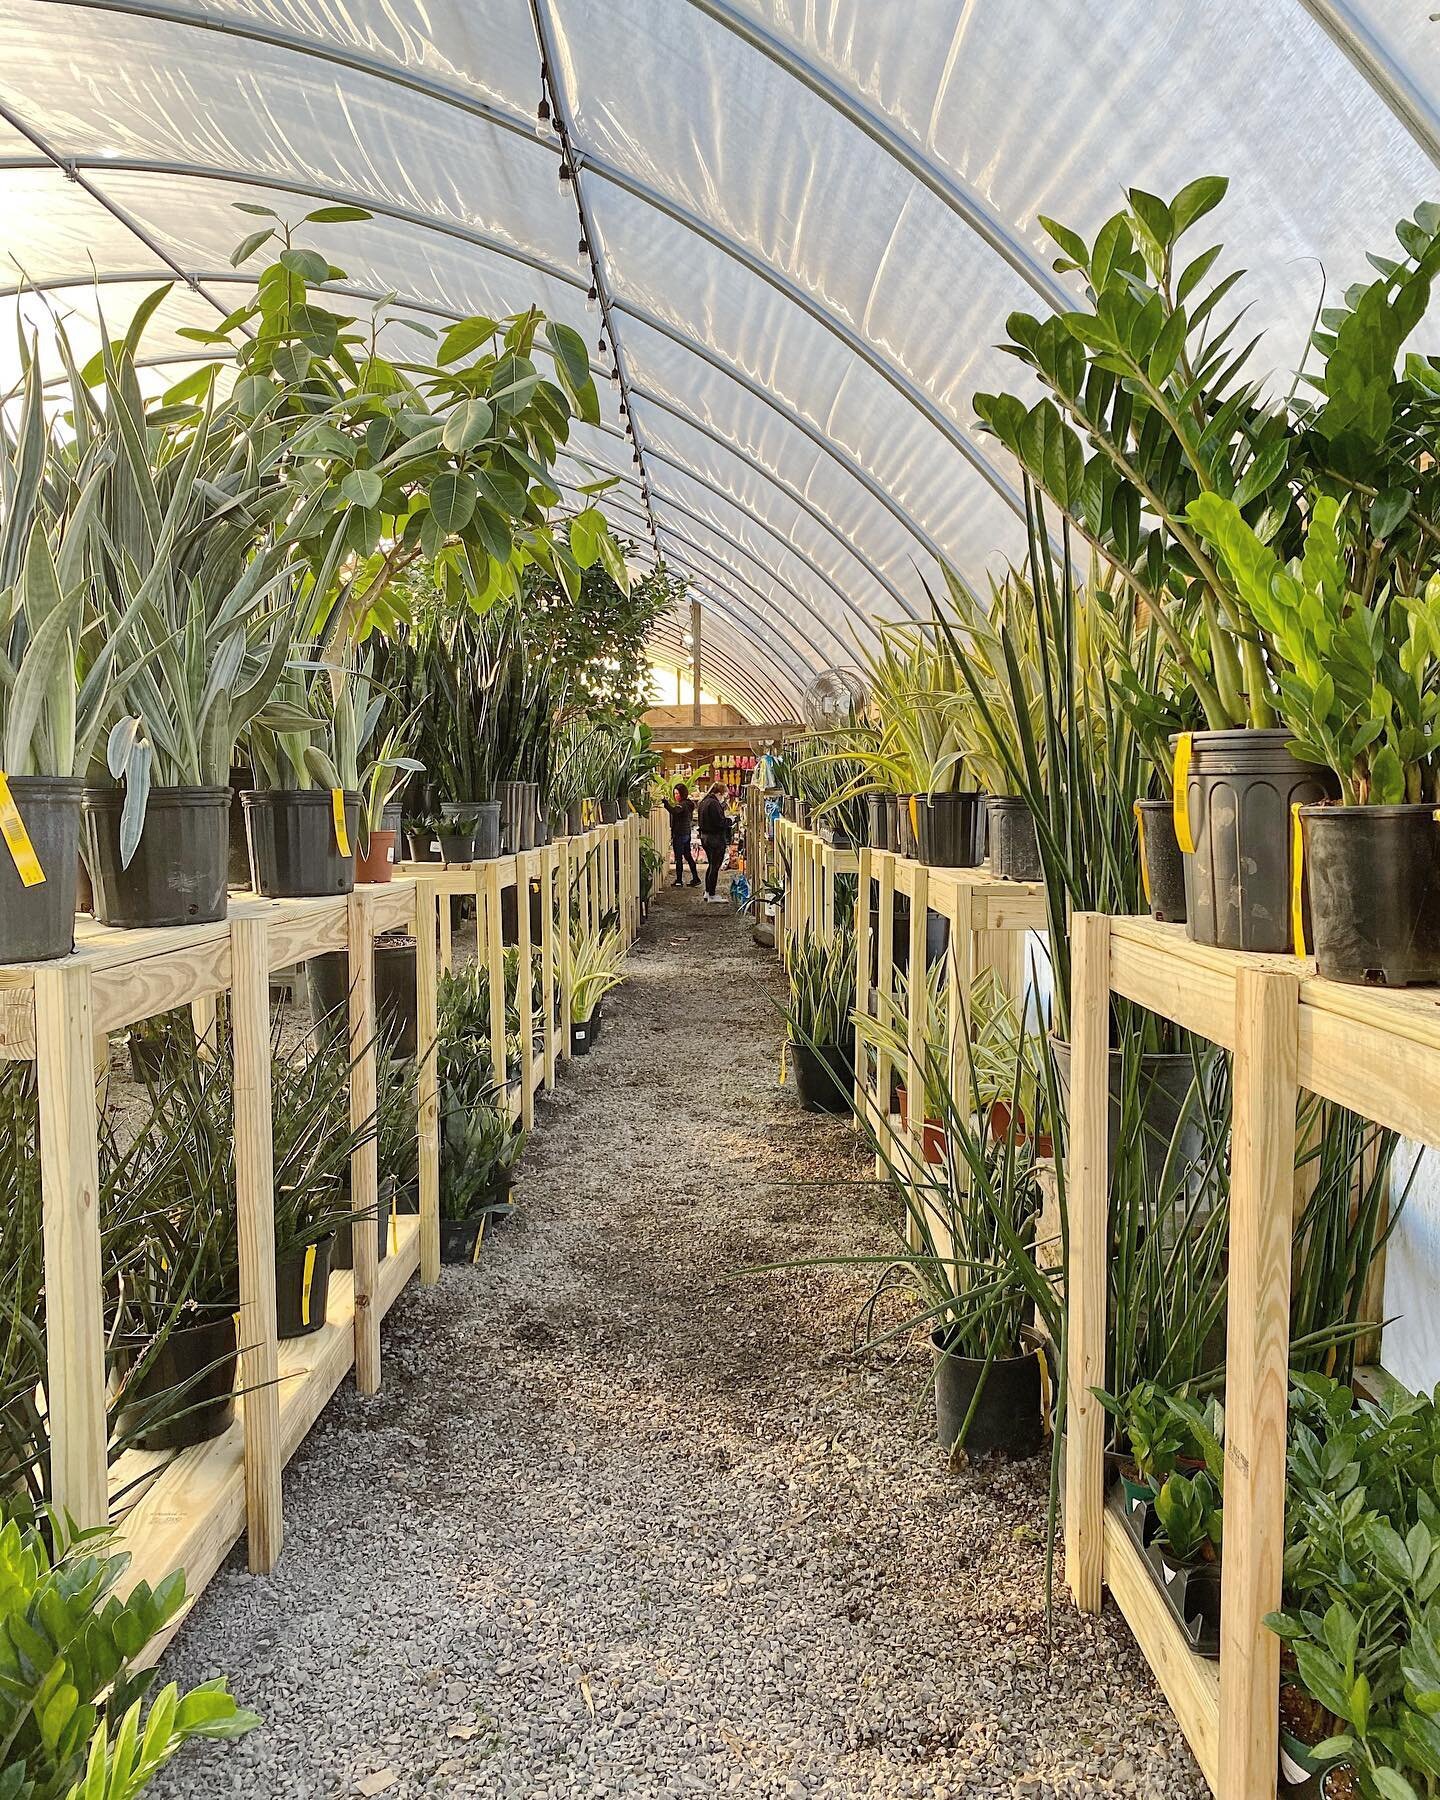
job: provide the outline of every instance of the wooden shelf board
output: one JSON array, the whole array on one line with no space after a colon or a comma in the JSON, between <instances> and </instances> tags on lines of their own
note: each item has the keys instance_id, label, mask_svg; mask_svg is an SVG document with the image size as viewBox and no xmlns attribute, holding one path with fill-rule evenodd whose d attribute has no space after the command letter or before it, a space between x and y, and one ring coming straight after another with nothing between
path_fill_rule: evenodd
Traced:
<instances>
[{"instance_id":1,"label":"wooden shelf board","mask_svg":"<svg viewBox=\"0 0 1440 1800\"><path fill-rule=\"evenodd\" d=\"M174 1455L132 1451L119 1458L111 1472L112 1494L124 1495L117 1524L117 1547L131 1554L127 1586L144 1579L154 1586L177 1567L186 1570L187 1602L176 1621L147 1651L147 1664L158 1658L243 1531L245 1522L243 1422L240 1417L222 1436ZM353 1275L348 1271L334 1271L331 1276L326 1326L308 1337L282 1342L279 1347L280 1450L283 1463L288 1462L354 1363ZM400 1214L396 1229L398 1247L379 1264L376 1304L383 1318L419 1266L419 1215Z\"/></svg>"},{"instance_id":2,"label":"wooden shelf board","mask_svg":"<svg viewBox=\"0 0 1440 1800\"><path fill-rule=\"evenodd\" d=\"M1168 1700L1212 1791L1218 1791L1220 1731L1220 1664L1200 1657L1191 1649L1157 1591L1143 1559L1122 1520L1117 1497L1110 1498L1104 1513L1104 1579Z\"/></svg>"}]
</instances>

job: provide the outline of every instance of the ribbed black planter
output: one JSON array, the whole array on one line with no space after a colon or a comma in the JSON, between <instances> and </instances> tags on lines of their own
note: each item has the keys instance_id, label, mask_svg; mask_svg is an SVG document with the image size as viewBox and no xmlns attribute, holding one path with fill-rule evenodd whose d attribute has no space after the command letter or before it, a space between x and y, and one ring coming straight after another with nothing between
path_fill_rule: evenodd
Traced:
<instances>
[{"instance_id":1,"label":"ribbed black planter","mask_svg":"<svg viewBox=\"0 0 1440 1800\"><path fill-rule=\"evenodd\" d=\"M360 796L347 791L342 805L352 854L343 856L337 839L332 798L329 790L247 790L241 797L245 808L254 890L267 897L286 898L351 893L355 877L354 847L359 838Z\"/></svg>"},{"instance_id":2,"label":"ribbed black planter","mask_svg":"<svg viewBox=\"0 0 1440 1800\"><path fill-rule=\"evenodd\" d=\"M1019 797L991 797L986 804L989 863L991 874L999 878L1025 882L1038 882L1044 878L1034 817L1027 802Z\"/></svg>"},{"instance_id":3,"label":"ribbed black planter","mask_svg":"<svg viewBox=\"0 0 1440 1800\"><path fill-rule=\"evenodd\" d=\"M397 1057L415 1057L418 1047L417 985L417 950L413 937L404 942L377 940L373 948L376 1024ZM305 964L306 988L312 1023L318 1026L322 1021L345 1015L349 986L349 957L343 950L313 956Z\"/></svg>"},{"instance_id":4,"label":"ribbed black planter","mask_svg":"<svg viewBox=\"0 0 1440 1800\"><path fill-rule=\"evenodd\" d=\"M83 782L58 778L17 776L9 779L10 792L36 856L44 880L27 888L8 849L0 846L0 963L47 960L68 954L73 947L73 931L76 908Z\"/></svg>"},{"instance_id":5,"label":"ribbed black planter","mask_svg":"<svg viewBox=\"0 0 1440 1800\"><path fill-rule=\"evenodd\" d=\"M931 867L978 867L984 859L985 796L978 792L932 794L914 797L918 859Z\"/></svg>"},{"instance_id":6,"label":"ribbed black planter","mask_svg":"<svg viewBox=\"0 0 1440 1800\"><path fill-rule=\"evenodd\" d=\"M120 841L123 789L86 789L83 798L85 853L92 880L96 918L104 924L125 928L166 927L217 921L227 915L229 786L151 788L140 839L128 868L122 865Z\"/></svg>"},{"instance_id":7,"label":"ribbed black planter","mask_svg":"<svg viewBox=\"0 0 1440 1800\"><path fill-rule=\"evenodd\" d=\"M277 1336L282 1340L298 1338L319 1331L326 1322L329 1280L335 1239L331 1234L276 1260L276 1281Z\"/></svg>"},{"instance_id":8,"label":"ribbed black planter","mask_svg":"<svg viewBox=\"0 0 1440 1800\"><path fill-rule=\"evenodd\" d=\"M452 1265L477 1262L486 1225L486 1215L466 1220L439 1220L441 1263Z\"/></svg>"},{"instance_id":9,"label":"ribbed black planter","mask_svg":"<svg viewBox=\"0 0 1440 1800\"><path fill-rule=\"evenodd\" d=\"M1440 829L1431 805L1355 806L1308 806L1301 811L1315 959L1319 975L1357 985L1399 987L1440 982Z\"/></svg>"},{"instance_id":10,"label":"ribbed black planter","mask_svg":"<svg viewBox=\"0 0 1440 1800\"><path fill-rule=\"evenodd\" d=\"M824 1045L817 1051L803 1043L795 1043L790 1047L795 1069L797 1091L803 1108L808 1111L840 1115L850 1112L854 1078L854 1051L842 1045Z\"/></svg>"},{"instance_id":11,"label":"ribbed black planter","mask_svg":"<svg viewBox=\"0 0 1440 1800\"><path fill-rule=\"evenodd\" d=\"M396 1188L395 1179L390 1176L381 1176L378 1186L376 1215L372 1223L369 1219L347 1220L336 1228L334 1249L331 1260L333 1269L353 1270L354 1230L369 1225L377 1234L377 1257L381 1262L389 1255L391 1234L391 1216ZM349 1186L347 1178L343 1205L349 1205Z\"/></svg>"},{"instance_id":12,"label":"ribbed black planter","mask_svg":"<svg viewBox=\"0 0 1440 1800\"><path fill-rule=\"evenodd\" d=\"M1195 1066L1189 1053L1144 1053L1137 1079L1137 1096L1147 1177L1152 1193L1159 1190L1165 1164L1194 1082ZM1107 1173L1113 1176L1122 1121L1124 1067L1121 1051L1111 1050L1108 1057L1108 1090ZM1203 1137L1193 1115L1186 1120L1178 1149L1178 1157L1191 1164L1203 1153ZM1071 1054L1068 1042L1051 1037L1057 1077L1068 1106L1071 1085Z\"/></svg>"},{"instance_id":13,"label":"ribbed black planter","mask_svg":"<svg viewBox=\"0 0 1440 1800\"><path fill-rule=\"evenodd\" d=\"M897 797L894 793L874 792L866 796L869 830L869 841L872 848L893 853L898 847Z\"/></svg>"},{"instance_id":14,"label":"ribbed black planter","mask_svg":"<svg viewBox=\"0 0 1440 1800\"><path fill-rule=\"evenodd\" d=\"M583 800L567 803L565 810L565 830L567 835L573 837L581 835L584 829Z\"/></svg>"},{"instance_id":15,"label":"ribbed black planter","mask_svg":"<svg viewBox=\"0 0 1440 1800\"><path fill-rule=\"evenodd\" d=\"M1161 922L1184 923L1187 917L1185 867L1176 834L1172 799L1138 800L1136 808L1146 892L1152 917Z\"/></svg>"},{"instance_id":16,"label":"ribbed black planter","mask_svg":"<svg viewBox=\"0 0 1440 1800\"><path fill-rule=\"evenodd\" d=\"M1276 953L1292 951L1292 803L1311 804L1338 797L1338 784L1330 772L1292 756L1288 730L1237 730L1195 732L1184 802L1195 850L1186 860L1187 935L1194 941L1229 949Z\"/></svg>"},{"instance_id":17,"label":"ribbed black planter","mask_svg":"<svg viewBox=\"0 0 1440 1800\"><path fill-rule=\"evenodd\" d=\"M934 1391L938 1442L948 1449L955 1445L970 1415L962 1449L970 1456L994 1454L1006 1459L1019 1460L1037 1455L1044 1445L1043 1385L1039 1350L989 1362L946 1352L941 1331L932 1332L935 1361Z\"/></svg>"},{"instance_id":18,"label":"ribbed black planter","mask_svg":"<svg viewBox=\"0 0 1440 1800\"><path fill-rule=\"evenodd\" d=\"M227 1312L194 1324L180 1324L171 1329L143 1375L128 1390L117 1424L118 1433L148 1451L178 1450L210 1440L224 1432L234 1421L238 1342L235 1315ZM139 1364L147 1347L147 1340L128 1340L117 1345L121 1376Z\"/></svg>"}]
</instances>

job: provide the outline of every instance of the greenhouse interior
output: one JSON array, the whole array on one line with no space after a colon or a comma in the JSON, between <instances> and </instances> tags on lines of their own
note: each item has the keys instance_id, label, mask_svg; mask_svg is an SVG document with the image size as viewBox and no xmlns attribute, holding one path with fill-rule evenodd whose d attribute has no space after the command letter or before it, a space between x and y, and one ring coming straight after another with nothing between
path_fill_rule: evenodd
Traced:
<instances>
[{"instance_id":1,"label":"greenhouse interior","mask_svg":"<svg viewBox=\"0 0 1440 1800\"><path fill-rule=\"evenodd\" d=\"M959 1796L1437 1800L1440 1770L1440 15L1421 0L908 0L0 0L0 1525L0 1800L710 1800L959 1800Z\"/></svg>"}]
</instances>

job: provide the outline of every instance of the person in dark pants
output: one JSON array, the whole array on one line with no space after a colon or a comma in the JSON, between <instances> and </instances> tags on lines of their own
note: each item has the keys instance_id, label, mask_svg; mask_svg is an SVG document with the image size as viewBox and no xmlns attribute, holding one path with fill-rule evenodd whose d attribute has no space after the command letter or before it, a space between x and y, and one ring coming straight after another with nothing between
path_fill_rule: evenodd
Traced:
<instances>
[{"instance_id":1,"label":"person in dark pants","mask_svg":"<svg viewBox=\"0 0 1440 1800\"><path fill-rule=\"evenodd\" d=\"M684 865L689 864L691 886L699 886L699 878L691 844L692 825L695 813L695 803L690 799L688 788L683 784L676 784L671 800L662 800L670 816L672 847L675 864L675 888L684 887L683 875Z\"/></svg>"},{"instance_id":2,"label":"person in dark pants","mask_svg":"<svg viewBox=\"0 0 1440 1800\"><path fill-rule=\"evenodd\" d=\"M707 858L707 870L704 899L708 902L724 902L717 892L718 879L728 854L731 834L731 824L725 805L727 790L723 783L715 783L700 804L698 820L700 838Z\"/></svg>"}]
</instances>

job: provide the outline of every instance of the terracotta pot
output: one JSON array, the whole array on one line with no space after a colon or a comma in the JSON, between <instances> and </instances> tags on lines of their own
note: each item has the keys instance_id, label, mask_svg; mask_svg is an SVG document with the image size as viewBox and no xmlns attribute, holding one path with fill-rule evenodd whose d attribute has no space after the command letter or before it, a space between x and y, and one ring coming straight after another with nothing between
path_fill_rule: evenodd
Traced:
<instances>
[{"instance_id":1,"label":"terracotta pot","mask_svg":"<svg viewBox=\"0 0 1440 1800\"><path fill-rule=\"evenodd\" d=\"M370 833L367 847L356 852L356 884L388 883L392 878L396 838L396 832L387 830L377 830Z\"/></svg>"},{"instance_id":2,"label":"terracotta pot","mask_svg":"<svg viewBox=\"0 0 1440 1800\"><path fill-rule=\"evenodd\" d=\"M944 1162L948 1146L947 1134L941 1122L926 1119L922 1133L922 1154L926 1163L932 1165L939 1165ZM905 1086L897 1086L896 1090L901 1131L909 1131L908 1098Z\"/></svg>"}]
</instances>

